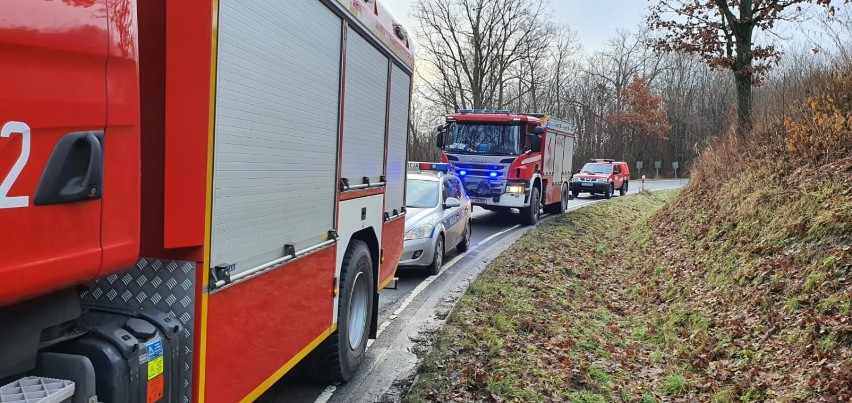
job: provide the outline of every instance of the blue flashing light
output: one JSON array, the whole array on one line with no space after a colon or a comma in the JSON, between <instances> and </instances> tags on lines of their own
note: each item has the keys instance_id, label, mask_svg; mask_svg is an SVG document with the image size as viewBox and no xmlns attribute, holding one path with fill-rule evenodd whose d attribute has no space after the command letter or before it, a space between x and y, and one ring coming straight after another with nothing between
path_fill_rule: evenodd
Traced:
<instances>
[{"instance_id":1,"label":"blue flashing light","mask_svg":"<svg viewBox=\"0 0 852 403\"><path fill-rule=\"evenodd\" d=\"M411 169L418 169L421 171L428 171L449 172L451 169L451 165L448 163L441 163L419 162L409 162L407 166Z\"/></svg>"},{"instance_id":2,"label":"blue flashing light","mask_svg":"<svg viewBox=\"0 0 852 403\"><path fill-rule=\"evenodd\" d=\"M467 173L467 171L465 170L461 170L458 172L459 176L465 176Z\"/></svg>"},{"instance_id":3,"label":"blue flashing light","mask_svg":"<svg viewBox=\"0 0 852 403\"><path fill-rule=\"evenodd\" d=\"M493 178L493 177L497 177L498 175L498 173L496 172L492 172L494 171L490 172L489 176Z\"/></svg>"}]
</instances>

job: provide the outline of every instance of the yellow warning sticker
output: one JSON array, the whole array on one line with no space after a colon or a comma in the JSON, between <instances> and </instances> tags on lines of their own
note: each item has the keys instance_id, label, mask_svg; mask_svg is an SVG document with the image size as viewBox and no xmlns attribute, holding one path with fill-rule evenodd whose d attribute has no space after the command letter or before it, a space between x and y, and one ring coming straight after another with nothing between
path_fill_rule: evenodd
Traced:
<instances>
[{"instance_id":1,"label":"yellow warning sticker","mask_svg":"<svg viewBox=\"0 0 852 403\"><path fill-rule=\"evenodd\" d=\"M149 381L156 377L164 372L164 358L162 355L151 361L148 362L148 379Z\"/></svg>"}]
</instances>

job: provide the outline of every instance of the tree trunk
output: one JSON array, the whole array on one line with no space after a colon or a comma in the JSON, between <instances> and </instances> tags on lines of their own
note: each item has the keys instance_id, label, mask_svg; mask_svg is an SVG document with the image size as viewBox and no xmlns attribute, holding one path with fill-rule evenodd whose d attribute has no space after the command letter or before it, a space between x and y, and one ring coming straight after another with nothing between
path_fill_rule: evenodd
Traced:
<instances>
[{"instance_id":1,"label":"tree trunk","mask_svg":"<svg viewBox=\"0 0 852 403\"><path fill-rule=\"evenodd\" d=\"M746 24L738 24L734 26L736 42L736 60L733 66L734 71L737 97L737 136L742 140L748 136L752 128L752 117L753 61L753 33L754 25ZM741 18L751 20L752 16L751 0L744 0L741 4Z\"/></svg>"},{"instance_id":2,"label":"tree trunk","mask_svg":"<svg viewBox=\"0 0 852 403\"><path fill-rule=\"evenodd\" d=\"M737 100L737 136L741 139L747 137L752 128L752 78L750 72L735 72L735 76Z\"/></svg>"}]
</instances>

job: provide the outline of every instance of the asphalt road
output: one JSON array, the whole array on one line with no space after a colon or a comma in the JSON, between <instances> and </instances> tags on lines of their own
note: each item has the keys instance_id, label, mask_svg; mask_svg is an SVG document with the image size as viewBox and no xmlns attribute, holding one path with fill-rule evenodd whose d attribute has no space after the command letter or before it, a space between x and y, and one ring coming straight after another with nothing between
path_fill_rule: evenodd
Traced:
<instances>
[{"instance_id":1,"label":"asphalt road","mask_svg":"<svg viewBox=\"0 0 852 403\"><path fill-rule=\"evenodd\" d=\"M367 357L355 379L344 385L329 385L314 380L307 374L309 370L300 364L261 397L258 402L358 402L397 401L400 393L398 382L412 376L418 357L418 344L439 328L457 298L463 293L467 286L489 262L530 228L518 224L517 213L507 214L488 211L474 207L471 249L461 256L454 250L447 253L443 271L437 276L427 276L423 271L415 269L400 269L397 273L399 280L396 289L386 289L381 292L379 311L380 335L369 347ZM686 184L686 180L660 180L646 182L646 188L655 191L678 188ZM583 194L568 203L568 209L572 210L597 202L605 201L604 197ZM631 182L629 194L640 192L639 182ZM548 219L546 213L541 219Z\"/></svg>"}]
</instances>

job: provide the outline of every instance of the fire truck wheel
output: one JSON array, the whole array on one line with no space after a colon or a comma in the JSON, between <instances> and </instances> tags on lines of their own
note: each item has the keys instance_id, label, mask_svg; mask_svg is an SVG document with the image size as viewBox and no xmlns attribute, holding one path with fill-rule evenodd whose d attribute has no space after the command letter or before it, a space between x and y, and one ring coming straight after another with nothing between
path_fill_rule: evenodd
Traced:
<instances>
[{"instance_id":1,"label":"fire truck wheel","mask_svg":"<svg viewBox=\"0 0 852 403\"><path fill-rule=\"evenodd\" d=\"M324 343L325 352L324 373L324 378L336 383L345 382L351 379L357 367L364 358L373 308L374 283L371 257L368 245L364 241L354 240L350 244L343 259L340 277L340 291L338 305L338 328Z\"/></svg>"},{"instance_id":2,"label":"fire truck wheel","mask_svg":"<svg viewBox=\"0 0 852 403\"><path fill-rule=\"evenodd\" d=\"M546 205L544 209L547 213L556 215L558 214L562 214L567 210L568 192L567 187L563 186L561 190L560 200L558 202Z\"/></svg>"},{"instance_id":3,"label":"fire truck wheel","mask_svg":"<svg viewBox=\"0 0 852 403\"><path fill-rule=\"evenodd\" d=\"M563 186L562 188L561 201L560 199L558 214L564 214L566 211L568 207L569 193L567 186Z\"/></svg>"},{"instance_id":4,"label":"fire truck wheel","mask_svg":"<svg viewBox=\"0 0 852 403\"><path fill-rule=\"evenodd\" d=\"M614 192L614 184L610 183L604 195L606 199L610 199L612 196Z\"/></svg>"},{"instance_id":5,"label":"fire truck wheel","mask_svg":"<svg viewBox=\"0 0 852 403\"><path fill-rule=\"evenodd\" d=\"M436 241L435 254L432 263L428 266L427 266L426 270L429 275L435 275L439 273L443 264L444 251L444 238L442 234L439 234Z\"/></svg>"},{"instance_id":6,"label":"fire truck wheel","mask_svg":"<svg viewBox=\"0 0 852 403\"><path fill-rule=\"evenodd\" d=\"M522 224L527 225L533 225L537 223L540 213L541 208L540 201L539 192L538 188L533 188L531 192L530 199L530 206L525 208L520 208L521 216L521 220Z\"/></svg>"},{"instance_id":7,"label":"fire truck wheel","mask_svg":"<svg viewBox=\"0 0 852 403\"><path fill-rule=\"evenodd\" d=\"M468 221L464 230L463 238L460 242L456 247L457 251L461 253L465 252L469 249L471 240L472 230L471 223L472 222Z\"/></svg>"}]
</instances>

